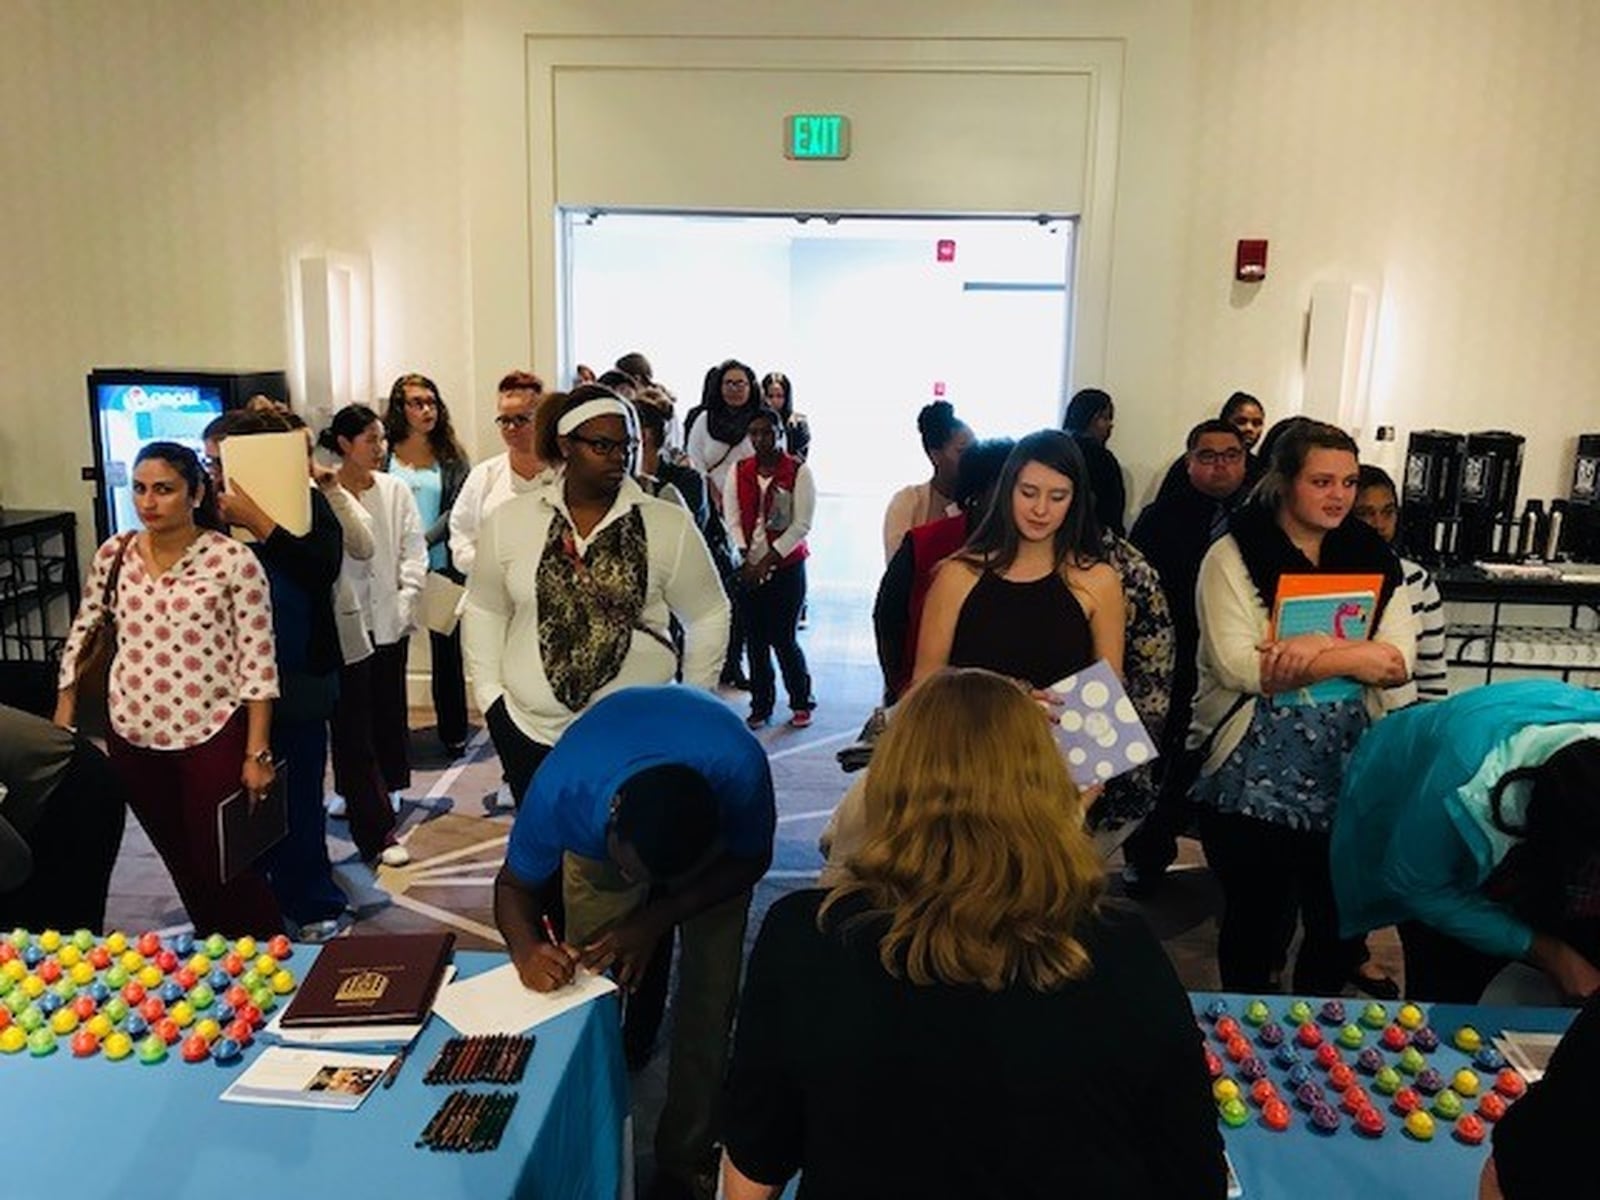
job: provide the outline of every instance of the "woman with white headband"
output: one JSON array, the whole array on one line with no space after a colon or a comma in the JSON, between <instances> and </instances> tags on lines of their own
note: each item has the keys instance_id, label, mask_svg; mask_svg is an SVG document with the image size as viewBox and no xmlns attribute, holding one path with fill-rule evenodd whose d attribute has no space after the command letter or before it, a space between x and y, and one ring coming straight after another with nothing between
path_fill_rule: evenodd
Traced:
<instances>
[{"instance_id":1,"label":"woman with white headband","mask_svg":"<svg viewBox=\"0 0 1600 1200\"><path fill-rule=\"evenodd\" d=\"M686 510L648 496L630 474L639 438L634 409L609 389L591 384L546 397L538 411L536 450L557 469L547 486L517 495L493 511L481 527L463 621L463 647L478 700L518 806L538 765L569 724L594 700L625 687L674 681L711 689L723 664L730 608L705 543ZM684 634L681 664L668 631L670 617L677 616Z\"/></svg>"}]
</instances>

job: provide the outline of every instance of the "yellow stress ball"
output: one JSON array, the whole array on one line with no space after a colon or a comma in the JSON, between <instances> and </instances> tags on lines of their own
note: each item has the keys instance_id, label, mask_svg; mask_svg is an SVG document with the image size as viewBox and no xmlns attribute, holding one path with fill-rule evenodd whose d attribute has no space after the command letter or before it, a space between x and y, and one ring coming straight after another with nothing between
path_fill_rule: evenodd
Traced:
<instances>
[{"instance_id":1,"label":"yellow stress ball","mask_svg":"<svg viewBox=\"0 0 1600 1200\"><path fill-rule=\"evenodd\" d=\"M278 969L278 962L269 954L262 953L252 965L263 980L269 980Z\"/></svg>"},{"instance_id":2,"label":"yellow stress ball","mask_svg":"<svg viewBox=\"0 0 1600 1200\"><path fill-rule=\"evenodd\" d=\"M129 949L122 952L120 961L123 969L131 975L140 971L145 965L144 957L137 950Z\"/></svg>"},{"instance_id":3,"label":"yellow stress ball","mask_svg":"<svg viewBox=\"0 0 1600 1200\"><path fill-rule=\"evenodd\" d=\"M195 1013L192 1004L186 1000L179 1000L170 1007L168 1014L175 1023L181 1028L186 1028L195 1022Z\"/></svg>"},{"instance_id":4,"label":"yellow stress ball","mask_svg":"<svg viewBox=\"0 0 1600 1200\"><path fill-rule=\"evenodd\" d=\"M1466 1097L1471 1097L1477 1095L1481 1085L1478 1076L1470 1070L1464 1068L1455 1073L1450 1086L1460 1095Z\"/></svg>"},{"instance_id":5,"label":"yellow stress ball","mask_svg":"<svg viewBox=\"0 0 1600 1200\"><path fill-rule=\"evenodd\" d=\"M50 1027L57 1035L66 1035L75 1031L79 1023L79 1019L75 1010L68 1005L57 1010L50 1018Z\"/></svg>"},{"instance_id":6,"label":"yellow stress ball","mask_svg":"<svg viewBox=\"0 0 1600 1200\"><path fill-rule=\"evenodd\" d=\"M15 983L23 980L29 973L25 964L19 959L13 959L6 962L0 969L9 978Z\"/></svg>"},{"instance_id":7,"label":"yellow stress ball","mask_svg":"<svg viewBox=\"0 0 1600 1200\"><path fill-rule=\"evenodd\" d=\"M187 963L187 967L197 976L203 978L208 975L212 968L212 961L208 956L202 953L195 953Z\"/></svg>"},{"instance_id":8,"label":"yellow stress ball","mask_svg":"<svg viewBox=\"0 0 1600 1200\"><path fill-rule=\"evenodd\" d=\"M45 983L38 975L28 974L21 981L21 988L25 996L30 999L36 999L43 994L46 989Z\"/></svg>"},{"instance_id":9,"label":"yellow stress ball","mask_svg":"<svg viewBox=\"0 0 1600 1200\"><path fill-rule=\"evenodd\" d=\"M132 1052L133 1044L131 1036L122 1031L115 1031L106 1038L102 1047L104 1055L109 1059L113 1061L125 1058Z\"/></svg>"},{"instance_id":10,"label":"yellow stress ball","mask_svg":"<svg viewBox=\"0 0 1600 1200\"><path fill-rule=\"evenodd\" d=\"M1420 1008L1413 1004L1406 1004L1401 1007L1397 1015L1397 1023L1407 1030L1416 1030L1424 1024L1425 1018Z\"/></svg>"},{"instance_id":11,"label":"yellow stress ball","mask_svg":"<svg viewBox=\"0 0 1600 1200\"><path fill-rule=\"evenodd\" d=\"M57 956L58 963L64 968L70 968L78 964L82 957L81 953L75 945L68 943L61 946Z\"/></svg>"},{"instance_id":12,"label":"yellow stress ball","mask_svg":"<svg viewBox=\"0 0 1600 1200\"><path fill-rule=\"evenodd\" d=\"M221 1025L216 1019L207 1017L202 1019L196 1023L194 1028L195 1034L204 1039L208 1044L214 1042L221 1036Z\"/></svg>"},{"instance_id":13,"label":"yellow stress ball","mask_svg":"<svg viewBox=\"0 0 1600 1200\"><path fill-rule=\"evenodd\" d=\"M17 1025L9 1025L4 1030L0 1030L0 1052L11 1054L19 1053L27 1044L27 1033Z\"/></svg>"},{"instance_id":14,"label":"yellow stress ball","mask_svg":"<svg viewBox=\"0 0 1600 1200\"><path fill-rule=\"evenodd\" d=\"M104 944L106 950L114 956L123 954L129 948L126 934L121 931L115 931L106 937Z\"/></svg>"},{"instance_id":15,"label":"yellow stress ball","mask_svg":"<svg viewBox=\"0 0 1600 1200\"><path fill-rule=\"evenodd\" d=\"M80 986L89 985L94 979L96 973L94 967L89 963L82 960L70 966L69 977L72 982Z\"/></svg>"},{"instance_id":16,"label":"yellow stress ball","mask_svg":"<svg viewBox=\"0 0 1600 1200\"><path fill-rule=\"evenodd\" d=\"M114 1026L110 1018L105 1013L97 1013L84 1025L86 1029L102 1042L113 1032Z\"/></svg>"},{"instance_id":17,"label":"yellow stress ball","mask_svg":"<svg viewBox=\"0 0 1600 1200\"><path fill-rule=\"evenodd\" d=\"M270 984L273 991L279 995L285 995L293 991L296 985L293 974L286 969L280 969L271 976Z\"/></svg>"},{"instance_id":18,"label":"yellow stress ball","mask_svg":"<svg viewBox=\"0 0 1600 1200\"><path fill-rule=\"evenodd\" d=\"M1239 1087L1232 1079L1222 1078L1215 1081L1212 1088L1214 1099L1219 1103L1223 1103L1231 1099L1236 1099L1240 1094Z\"/></svg>"},{"instance_id":19,"label":"yellow stress ball","mask_svg":"<svg viewBox=\"0 0 1600 1200\"><path fill-rule=\"evenodd\" d=\"M159 967L153 964L147 964L139 969L137 976L139 982L147 989L155 988L160 986L164 977Z\"/></svg>"},{"instance_id":20,"label":"yellow stress ball","mask_svg":"<svg viewBox=\"0 0 1600 1200\"><path fill-rule=\"evenodd\" d=\"M254 956L259 952L256 940L248 935L240 937L234 944L234 952L238 953L241 958L248 959Z\"/></svg>"},{"instance_id":21,"label":"yellow stress ball","mask_svg":"<svg viewBox=\"0 0 1600 1200\"><path fill-rule=\"evenodd\" d=\"M40 934L38 940L39 947L47 953L53 954L60 948L62 941L59 931L52 929L47 929Z\"/></svg>"}]
</instances>

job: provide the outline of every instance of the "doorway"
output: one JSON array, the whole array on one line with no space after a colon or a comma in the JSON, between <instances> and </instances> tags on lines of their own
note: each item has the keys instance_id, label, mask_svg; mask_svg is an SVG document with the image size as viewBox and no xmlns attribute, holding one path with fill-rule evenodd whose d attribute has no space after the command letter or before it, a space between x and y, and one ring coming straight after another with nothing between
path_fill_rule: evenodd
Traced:
<instances>
[{"instance_id":1,"label":"doorway","mask_svg":"<svg viewBox=\"0 0 1600 1200\"><path fill-rule=\"evenodd\" d=\"M834 602L860 613L868 662L872 662L869 608L884 564L880 517L893 491L930 474L917 436L916 413L933 399L947 399L979 437L1014 436L1059 423L1068 364L1075 221L1068 217L916 217L682 213L585 209L560 209L562 298L559 379L569 383L578 362L603 370L628 350L643 350L678 401L679 418L698 401L706 368L731 356L749 364L759 375L778 369L792 378L796 410L807 415L812 431L811 467L819 493L808 567L813 607Z\"/></svg>"}]
</instances>

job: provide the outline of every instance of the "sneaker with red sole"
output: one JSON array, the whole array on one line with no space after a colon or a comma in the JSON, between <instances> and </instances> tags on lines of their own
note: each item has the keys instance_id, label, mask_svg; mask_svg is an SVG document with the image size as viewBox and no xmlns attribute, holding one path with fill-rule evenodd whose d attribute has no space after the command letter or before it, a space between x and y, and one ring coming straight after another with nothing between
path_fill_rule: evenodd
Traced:
<instances>
[{"instance_id":1,"label":"sneaker with red sole","mask_svg":"<svg viewBox=\"0 0 1600 1200\"><path fill-rule=\"evenodd\" d=\"M794 711L790 719L789 724L795 728L808 728L812 723L812 714L811 710L802 709Z\"/></svg>"}]
</instances>

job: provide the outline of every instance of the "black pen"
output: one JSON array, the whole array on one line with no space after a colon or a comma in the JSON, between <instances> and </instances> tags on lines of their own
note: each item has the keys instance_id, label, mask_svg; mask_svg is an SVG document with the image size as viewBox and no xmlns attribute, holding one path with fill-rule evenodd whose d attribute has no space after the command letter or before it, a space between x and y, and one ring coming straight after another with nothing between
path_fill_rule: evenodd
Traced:
<instances>
[{"instance_id":1,"label":"black pen","mask_svg":"<svg viewBox=\"0 0 1600 1200\"><path fill-rule=\"evenodd\" d=\"M385 1071L382 1082L382 1087L386 1089L392 1087L410 1050L410 1043L401 1048Z\"/></svg>"}]
</instances>

